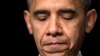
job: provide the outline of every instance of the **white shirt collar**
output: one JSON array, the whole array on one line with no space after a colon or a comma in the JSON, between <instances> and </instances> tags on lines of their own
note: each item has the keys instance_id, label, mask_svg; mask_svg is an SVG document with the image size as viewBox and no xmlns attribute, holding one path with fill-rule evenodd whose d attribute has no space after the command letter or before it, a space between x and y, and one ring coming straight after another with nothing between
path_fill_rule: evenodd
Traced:
<instances>
[{"instance_id":1,"label":"white shirt collar","mask_svg":"<svg viewBox=\"0 0 100 56\"><path fill-rule=\"evenodd\" d=\"M82 56L82 55L80 50L77 56Z\"/></svg>"}]
</instances>

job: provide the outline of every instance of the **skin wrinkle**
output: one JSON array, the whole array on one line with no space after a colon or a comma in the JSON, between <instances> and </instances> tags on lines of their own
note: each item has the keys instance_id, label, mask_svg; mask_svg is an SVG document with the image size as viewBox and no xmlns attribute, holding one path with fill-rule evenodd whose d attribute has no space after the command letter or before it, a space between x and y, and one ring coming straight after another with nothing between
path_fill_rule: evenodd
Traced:
<instances>
[{"instance_id":1,"label":"skin wrinkle","mask_svg":"<svg viewBox=\"0 0 100 56\"><path fill-rule=\"evenodd\" d=\"M92 14L92 13L97 11L93 10L88 11L90 12L85 13L84 8L82 2L82 0L35 0L35 2L31 4L29 8L30 8L29 11L25 11L26 15L25 13L25 18L28 28L31 33L32 30L32 34L34 37L34 39L40 55L45 56L76 56L82 43L84 39L84 37L86 30L90 31L91 29L91 28L95 25L91 23L94 22L95 22L96 14L97 13ZM60 13L58 12L63 10L67 10L68 12L64 13L66 12L61 12L61 14L58 14ZM71 11L75 12L73 14L73 15L69 13L73 13ZM67 43L65 44L60 44L62 43ZM88 14L90 13L91 11L91 14ZM49 14L49 15L46 14L50 13ZM41 12L38 11L40 10ZM44 12L45 11L47 12ZM71 19L68 19L69 18Z\"/></svg>"},{"instance_id":2,"label":"skin wrinkle","mask_svg":"<svg viewBox=\"0 0 100 56\"><path fill-rule=\"evenodd\" d=\"M74 10L77 10L73 6L71 6ZM55 16L54 16L55 14L53 15L55 20L56 19ZM55 12L55 10L57 10L56 8L54 8L55 10L53 12ZM40 33L41 34L40 37L41 37L41 35L45 35ZM44 31L45 31L46 28L44 28ZM52 9L50 9L51 11ZM50 20L49 22L51 22ZM43 39L41 38L41 40ZM61 24L64 25L64 24ZM76 4L77 5L77 3ZM55 2L54 2L55 3ZM71 3L72 3L72 2ZM47 25L48 25L48 24ZM72 25L72 24L71 25ZM47 26L48 27L48 26ZM36 28L37 28L37 27ZM67 28L67 27L66 27ZM43 32L43 31L42 31ZM45 33L45 32L44 32Z\"/></svg>"},{"instance_id":3,"label":"skin wrinkle","mask_svg":"<svg viewBox=\"0 0 100 56\"><path fill-rule=\"evenodd\" d=\"M63 31L66 31L66 28L68 29L68 27L65 28ZM78 27L79 25L75 26L74 28ZM70 24L70 26L74 24ZM65 24L62 24L62 26ZM69 27L69 30L71 27ZM82 25L80 24L80 25ZM79 41L79 42L81 42ZM79 24L79 23L78 23ZM69 25L69 24L68 24ZM71 32L71 31L70 32ZM66 32L67 33L67 32ZM68 35L69 35L69 34ZM70 34L71 35L71 34Z\"/></svg>"}]
</instances>

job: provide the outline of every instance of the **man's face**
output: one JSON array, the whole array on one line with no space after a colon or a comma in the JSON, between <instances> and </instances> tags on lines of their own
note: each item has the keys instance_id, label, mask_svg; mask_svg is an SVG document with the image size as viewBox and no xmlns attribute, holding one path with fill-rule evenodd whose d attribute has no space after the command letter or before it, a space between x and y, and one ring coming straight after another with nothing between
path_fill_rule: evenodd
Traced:
<instances>
[{"instance_id":1,"label":"man's face","mask_svg":"<svg viewBox=\"0 0 100 56\"><path fill-rule=\"evenodd\" d=\"M86 22L84 10L81 3L83 3L79 0L35 0L31 5L30 7L28 27L29 30L34 36L35 41L39 51L41 55L48 56L62 56L67 55L65 56L73 55L77 55L77 53L81 45L84 35L86 28Z\"/></svg>"}]
</instances>

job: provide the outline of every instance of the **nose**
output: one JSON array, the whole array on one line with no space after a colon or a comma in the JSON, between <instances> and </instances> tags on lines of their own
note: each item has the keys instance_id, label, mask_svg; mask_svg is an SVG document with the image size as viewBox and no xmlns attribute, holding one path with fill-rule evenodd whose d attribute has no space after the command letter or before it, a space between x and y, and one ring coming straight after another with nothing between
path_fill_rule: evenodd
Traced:
<instances>
[{"instance_id":1,"label":"nose","mask_svg":"<svg viewBox=\"0 0 100 56\"><path fill-rule=\"evenodd\" d=\"M63 35L62 28L60 26L59 21L56 17L52 17L49 23L47 31L47 36L51 36L55 37Z\"/></svg>"}]
</instances>

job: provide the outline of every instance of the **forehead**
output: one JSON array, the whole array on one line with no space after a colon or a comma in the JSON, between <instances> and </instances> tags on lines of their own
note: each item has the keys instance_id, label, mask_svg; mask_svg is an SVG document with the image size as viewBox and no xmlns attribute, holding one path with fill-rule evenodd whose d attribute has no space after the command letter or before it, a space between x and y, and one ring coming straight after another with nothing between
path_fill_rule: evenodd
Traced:
<instances>
[{"instance_id":1,"label":"forehead","mask_svg":"<svg viewBox=\"0 0 100 56\"><path fill-rule=\"evenodd\" d=\"M77 8L82 7L81 4L81 0L34 0L30 7L30 9L45 9L43 8L48 9L58 9L62 7L63 8L67 7L65 8L71 8L76 9L74 8L79 9Z\"/></svg>"}]
</instances>

